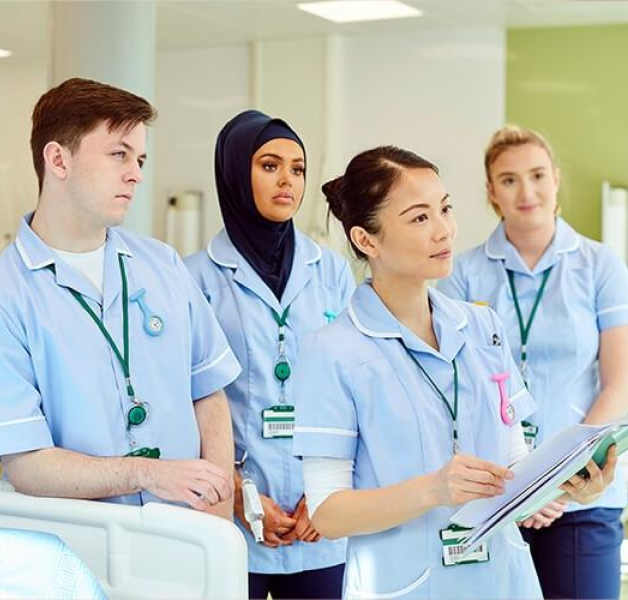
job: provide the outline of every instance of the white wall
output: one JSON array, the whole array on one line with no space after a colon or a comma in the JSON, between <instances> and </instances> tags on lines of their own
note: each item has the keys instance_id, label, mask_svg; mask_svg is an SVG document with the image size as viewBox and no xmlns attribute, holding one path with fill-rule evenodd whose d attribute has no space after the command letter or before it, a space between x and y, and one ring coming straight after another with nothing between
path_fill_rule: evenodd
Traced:
<instances>
[{"instance_id":1,"label":"white wall","mask_svg":"<svg viewBox=\"0 0 628 600\"><path fill-rule=\"evenodd\" d=\"M20 61L4 59L0 61L0 252L14 235L21 215L34 208L37 198L37 181L33 169L29 143L30 135L30 118L36 99L46 90L46 65L39 61Z\"/></svg>"},{"instance_id":2,"label":"white wall","mask_svg":"<svg viewBox=\"0 0 628 600\"><path fill-rule=\"evenodd\" d=\"M216 197L213 168L214 148L217 135L224 124L234 115L250 106L249 48L245 45L238 46L162 53L157 54L156 85L156 103L158 114L155 130L154 234L164 240L166 228L165 215L167 198L189 190L203 191L205 206L202 239L210 239L222 226Z\"/></svg>"},{"instance_id":3,"label":"white wall","mask_svg":"<svg viewBox=\"0 0 628 600\"><path fill-rule=\"evenodd\" d=\"M492 132L503 123L505 106L505 36L503 30L478 28L459 30L446 29L418 34L348 37L260 43L249 45L158 53L156 71L156 104L160 115L154 128L154 235L164 239L167 197L188 190L201 190L206 198L202 242L213 236L221 226L214 185L213 150L217 133L227 120L240 111L253 106L289 121L304 139L308 153L308 184L305 202L297 217L298 226L320 237L325 231L326 206L319 189L322 182L342 172L353 154L379 144L395 144L412 149L438 164L456 207L460 228L458 251L480 242L496 223L485 203L481 153ZM15 165L17 193L0 200L0 209L17 216L34 203L36 188L28 146L31 107L47 85L44 64L0 62L0 162ZM0 225L13 218L0 214ZM15 209L13 196L20 205Z\"/></svg>"},{"instance_id":4,"label":"white wall","mask_svg":"<svg viewBox=\"0 0 628 600\"><path fill-rule=\"evenodd\" d=\"M493 132L504 123L505 115L505 32L497 29L480 28L459 30L436 30L419 34L345 38L342 45L340 62L342 89L341 123L342 153L345 160L362 150L381 144L393 144L413 150L439 166L443 179L452 197L459 225L457 250L462 251L482 241L495 225L496 221L486 205L483 170L483 150Z\"/></svg>"}]
</instances>

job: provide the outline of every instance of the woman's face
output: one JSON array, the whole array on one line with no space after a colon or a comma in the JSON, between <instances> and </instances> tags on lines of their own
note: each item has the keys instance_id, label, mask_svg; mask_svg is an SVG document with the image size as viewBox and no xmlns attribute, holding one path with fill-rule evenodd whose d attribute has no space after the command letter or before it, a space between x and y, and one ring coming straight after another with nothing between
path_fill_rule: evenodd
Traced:
<instances>
[{"instance_id":1,"label":"woman's face","mask_svg":"<svg viewBox=\"0 0 628 600\"><path fill-rule=\"evenodd\" d=\"M507 226L514 229L530 231L554 222L557 208L557 195L560 183L560 174L545 149L538 145L530 143L509 148L500 154L490 168L490 181L487 185L490 200L499 210Z\"/></svg>"},{"instance_id":2,"label":"woman's face","mask_svg":"<svg viewBox=\"0 0 628 600\"><path fill-rule=\"evenodd\" d=\"M419 169L404 169L399 179L391 190L378 215L380 230L378 234L368 234L362 230L362 241L367 243L364 248L374 273L385 273L389 276L414 279L421 281L446 277L452 269L454 239L457 229L449 197L439 176L432 169L423 168ZM354 228L352 237L359 232Z\"/></svg>"},{"instance_id":3,"label":"woman's face","mask_svg":"<svg viewBox=\"0 0 628 600\"><path fill-rule=\"evenodd\" d=\"M258 149L252 158L251 175L252 189L256 207L260 214L267 219L274 222L284 222L292 218L298 209L303 198L305 178L305 163L303 150L297 142L288 139L278 138L269 141Z\"/></svg>"}]
</instances>

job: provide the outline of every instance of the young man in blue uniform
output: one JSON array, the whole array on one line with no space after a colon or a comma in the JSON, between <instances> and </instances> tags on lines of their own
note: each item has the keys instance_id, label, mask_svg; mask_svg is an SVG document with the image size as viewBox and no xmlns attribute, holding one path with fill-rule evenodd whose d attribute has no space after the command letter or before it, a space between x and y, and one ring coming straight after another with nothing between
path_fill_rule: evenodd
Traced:
<instances>
[{"instance_id":1,"label":"young man in blue uniform","mask_svg":"<svg viewBox=\"0 0 628 600\"><path fill-rule=\"evenodd\" d=\"M8 476L17 491L34 495L106 500L139 505L151 500L174 502L227 517L231 514L233 447L229 411L222 388L235 379L241 370L213 313L175 252L160 242L119 229L131 203L146 159L146 127L156 115L148 101L123 90L85 79L71 79L42 95L34 110L31 143L40 192L37 210L24 218L16 240L0 257L0 454Z\"/></svg>"}]
</instances>

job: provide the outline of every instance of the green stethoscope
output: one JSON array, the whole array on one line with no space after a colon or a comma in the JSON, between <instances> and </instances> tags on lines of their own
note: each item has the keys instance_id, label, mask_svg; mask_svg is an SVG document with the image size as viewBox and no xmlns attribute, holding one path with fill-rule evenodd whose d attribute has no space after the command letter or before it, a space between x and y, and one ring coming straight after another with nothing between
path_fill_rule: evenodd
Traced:
<instances>
[{"instance_id":1,"label":"green stethoscope","mask_svg":"<svg viewBox=\"0 0 628 600\"><path fill-rule=\"evenodd\" d=\"M460 453L460 447L458 429L459 382L457 365L455 359L452 360L454 389L454 397L453 406L442 391L430 376L422 365L409 349L404 345L402 340L400 340L401 344L412 359L416 363L424 377L442 402L452 420L453 426L453 451L454 455Z\"/></svg>"},{"instance_id":2,"label":"green stethoscope","mask_svg":"<svg viewBox=\"0 0 628 600\"><path fill-rule=\"evenodd\" d=\"M520 365L520 371L526 387L528 387L527 372L527 345L532 324L534 320L537 310L546 287L547 282L553 267L550 267L543 272L541 285L536 295L527 323L524 322L514 281L514 271L506 269L509 284L513 299L518 322L521 342Z\"/></svg>"},{"instance_id":3,"label":"green stethoscope","mask_svg":"<svg viewBox=\"0 0 628 600\"><path fill-rule=\"evenodd\" d=\"M118 255L119 266L121 275L122 285L123 326L124 354L122 354L104 324L91 308L80 293L72 289L68 288L75 299L96 324L109 344L120 363L124 373L127 395L132 405L127 412L127 430L142 425L148 417L148 404L138 399L131 381L130 366L129 322L128 309L129 302L127 277L122 256ZM46 267L56 274L55 266L51 264Z\"/></svg>"},{"instance_id":4,"label":"green stethoscope","mask_svg":"<svg viewBox=\"0 0 628 600\"><path fill-rule=\"evenodd\" d=\"M285 327L290 309L290 305L280 314L273 309L271 309L274 319L278 326L278 356L275 362L274 369L274 376L279 381L280 387L280 391L279 400L281 404L285 403L285 383L290 377L292 372L292 368L289 360L285 353Z\"/></svg>"}]
</instances>

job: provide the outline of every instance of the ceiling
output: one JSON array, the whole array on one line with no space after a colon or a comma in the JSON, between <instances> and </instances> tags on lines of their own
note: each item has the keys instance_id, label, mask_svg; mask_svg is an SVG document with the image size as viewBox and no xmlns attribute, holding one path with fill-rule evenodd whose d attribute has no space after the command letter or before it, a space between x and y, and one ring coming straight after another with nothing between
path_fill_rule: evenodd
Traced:
<instances>
[{"instance_id":1,"label":"ceiling","mask_svg":"<svg viewBox=\"0 0 628 600\"><path fill-rule=\"evenodd\" d=\"M246 42L317 37L331 34L356 35L419 31L430 28L482 26L499 27L532 27L628 23L628 0L403 0L423 11L424 16L417 18L350 24L334 24L297 9L298 0L157 0L157 42L159 50L171 50L246 43ZM50 26L49 14L51 2L47 0L0 0L0 48L11 49L16 59L44 58L48 45Z\"/></svg>"}]
</instances>

